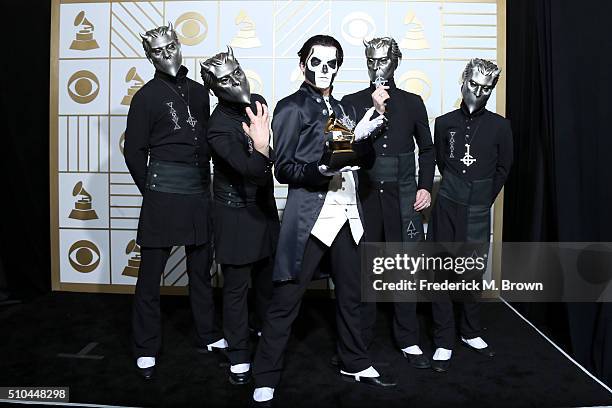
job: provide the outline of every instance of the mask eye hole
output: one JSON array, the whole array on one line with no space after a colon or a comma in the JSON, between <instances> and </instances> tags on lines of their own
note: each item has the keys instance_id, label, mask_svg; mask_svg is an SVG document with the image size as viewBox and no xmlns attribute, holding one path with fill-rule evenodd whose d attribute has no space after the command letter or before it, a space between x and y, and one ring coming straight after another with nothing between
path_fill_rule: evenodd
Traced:
<instances>
[{"instance_id":1,"label":"mask eye hole","mask_svg":"<svg viewBox=\"0 0 612 408\"><path fill-rule=\"evenodd\" d=\"M328 61L328 66L332 69L336 69L337 64L337 60L335 59Z\"/></svg>"},{"instance_id":2,"label":"mask eye hole","mask_svg":"<svg viewBox=\"0 0 612 408\"><path fill-rule=\"evenodd\" d=\"M176 49L176 45L173 41L173 43L169 44L167 47L168 50L173 51Z\"/></svg>"},{"instance_id":3,"label":"mask eye hole","mask_svg":"<svg viewBox=\"0 0 612 408\"><path fill-rule=\"evenodd\" d=\"M311 60L311 65L314 67L318 66L319 64L320 66L321 60L319 58L315 57L314 56Z\"/></svg>"},{"instance_id":4,"label":"mask eye hole","mask_svg":"<svg viewBox=\"0 0 612 408\"><path fill-rule=\"evenodd\" d=\"M229 79L227 77L223 77L219 82L223 85L227 85L229 83Z\"/></svg>"}]
</instances>

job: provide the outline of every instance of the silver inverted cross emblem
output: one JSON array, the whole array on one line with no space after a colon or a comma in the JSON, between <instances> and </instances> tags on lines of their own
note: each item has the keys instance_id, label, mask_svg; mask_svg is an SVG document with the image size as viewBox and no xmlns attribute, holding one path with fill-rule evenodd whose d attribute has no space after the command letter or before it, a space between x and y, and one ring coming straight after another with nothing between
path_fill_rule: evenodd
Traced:
<instances>
[{"instance_id":1,"label":"silver inverted cross emblem","mask_svg":"<svg viewBox=\"0 0 612 408\"><path fill-rule=\"evenodd\" d=\"M466 151L462 159L461 158L461 162L468 167L472 164L476 162L476 158L473 157L470 153L470 144L465 143Z\"/></svg>"}]
</instances>

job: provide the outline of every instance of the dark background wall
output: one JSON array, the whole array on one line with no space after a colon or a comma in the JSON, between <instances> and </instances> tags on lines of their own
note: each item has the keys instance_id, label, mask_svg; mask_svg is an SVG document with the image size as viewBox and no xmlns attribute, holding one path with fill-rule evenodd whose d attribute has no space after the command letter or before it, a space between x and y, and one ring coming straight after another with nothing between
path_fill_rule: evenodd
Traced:
<instances>
[{"instance_id":1,"label":"dark background wall","mask_svg":"<svg viewBox=\"0 0 612 408\"><path fill-rule=\"evenodd\" d=\"M612 59L608 19L612 11L608 1L597 0L507 0L507 68L507 115L512 121L515 143L515 164L505 190L504 241L612 241L612 186L609 167L612 163L612 133L607 122L612 113ZM2 8L6 37L0 97L3 126L0 171L2 182L0 237L0 255L10 290L25 299L49 292L50 288L49 185L49 94L50 2L18 2ZM609 304L540 304L536 305L520 305L521 310L571 352L588 368L612 384L612 344L612 312Z\"/></svg>"}]
</instances>

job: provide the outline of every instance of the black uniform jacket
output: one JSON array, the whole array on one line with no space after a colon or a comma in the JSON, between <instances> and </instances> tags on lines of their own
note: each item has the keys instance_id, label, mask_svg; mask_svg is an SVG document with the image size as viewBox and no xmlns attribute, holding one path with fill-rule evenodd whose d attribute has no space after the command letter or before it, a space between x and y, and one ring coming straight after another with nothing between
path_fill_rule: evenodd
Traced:
<instances>
[{"instance_id":1,"label":"black uniform jacket","mask_svg":"<svg viewBox=\"0 0 612 408\"><path fill-rule=\"evenodd\" d=\"M322 95L317 89L303 82L298 91L278 102L274 112L272 125L276 155L275 168L275 176L280 183L288 184L288 195L282 221L275 262L273 280L280 281L296 279L301 269L305 246L323 205L331 178L322 175L318 169L318 163L323 153L325 141L324 127L329 117L329 112ZM337 118L347 116L356 123L363 115L358 118L353 106L344 106L330 96L329 100ZM354 144L354 148L358 154L365 155L373 148L369 138ZM361 215L361 206L358 199L358 209ZM353 172L357 184L357 173Z\"/></svg>"},{"instance_id":2,"label":"black uniform jacket","mask_svg":"<svg viewBox=\"0 0 612 408\"><path fill-rule=\"evenodd\" d=\"M125 135L124 156L128 168L143 197L138 230L137 241L141 246L152 247L165 247L177 245L197 245L209 242L211 233L209 209L210 203L210 193L194 194L175 194L149 190L145 188L147 174L148 160L160 160L209 169L210 154L206 138L206 131L210 112L208 92L204 86L186 77L188 71L183 65L175 78L160 71L134 95L129 110ZM188 122L187 99L193 116L197 121L194 128Z\"/></svg>"},{"instance_id":3,"label":"black uniform jacket","mask_svg":"<svg viewBox=\"0 0 612 408\"><path fill-rule=\"evenodd\" d=\"M464 180L469 181L488 179L493 179L490 204L492 204L505 183L513 161L513 145L510 121L497 114L483 108L471 115L463 103L461 107L437 118L435 123L434 132L436 159L442 178L446 172L450 172ZM477 160L468 166L461 161L466 151L466 143L470 143L470 154Z\"/></svg>"},{"instance_id":4,"label":"black uniform jacket","mask_svg":"<svg viewBox=\"0 0 612 408\"><path fill-rule=\"evenodd\" d=\"M428 239L439 241L488 241L490 228L490 208L506 181L513 159L513 145L510 121L483 108L471 115L463 103L460 108L436 119L434 134L437 163L442 177L441 190L433 206L429 228ZM449 189L457 197L464 198L459 200L442 194L445 185L454 187ZM475 162L462 161L467 150L466 144L470 144L470 154Z\"/></svg>"},{"instance_id":5,"label":"black uniform jacket","mask_svg":"<svg viewBox=\"0 0 612 408\"><path fill-rule=\"evenodd\" d=\"M376 135L373 141L374 150L364 160L364 170L372 167L376 158L390 156L413 153L415 149L415 140L419 148L418 163L418 182L417 189L425 189L431 192L435 168L435 154L426 109L420 96L403 90L396 87L395 83L392 79L388 84L390 88L386 91L390 94L385 115L388 120L387 130ZM366 240L377 240L381 237L369 237L370 231L380 230L376 224L384 223L384 239L389 242L402 240L399 188L397 182L374 182L369 180L365 171L361 170L360 175L359 195L364 209ZM371 96L376 87L372 85L356 93L344 96L341 102L355 106L358 116L361 116L373 105ZM410 201L409 206L413 205L415 197L401 197ZM415 178L416 170L415 168L409 177Z\"/></svg>"},{"instance_id":6,"label":"black uniform jacket","mask_svg":"<svg viewBox=\"0 0 612 408\"><path fill-rule=\"evenodd\" d=\"M216 262L220 264L245 265L273 255L278 238L279 226L278 214L275 201L272 168L274 152L270 148L270 159L253 148L252 142L243 130L242 123L251 124L245 112L246 105L230 104L220 101L211 116L207 135L213 158L213 217L215 252ZM265 98L253 93L251 97L251 109L256 112L255 101L266 104Z\"/></svg>"}]
</instances>

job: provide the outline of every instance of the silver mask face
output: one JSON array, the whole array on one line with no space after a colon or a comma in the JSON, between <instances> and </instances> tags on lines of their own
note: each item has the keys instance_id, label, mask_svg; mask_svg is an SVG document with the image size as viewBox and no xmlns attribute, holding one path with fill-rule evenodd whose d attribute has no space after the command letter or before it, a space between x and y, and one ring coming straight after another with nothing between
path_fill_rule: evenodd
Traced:
<instances>
[{"instance_id":1,"label":"silver mask face","mask_svg":"<svg viewBox=\"0 0 612 408\"><path fill-rule=\"evenodd\" d=\"M251 104L251 99L250 84L244 72L235 58L233 52L232 48L228 46L228 52L218 54L201 63L201 72L204 83L210 88L219 99L229 103L246 104Z\"/></svg>"},{"instance_id":2,"label":"silver mask face","mask_svg":"<svg viewBox=\"0 0 612 408\"><path fill-rule=\"evenodd\" d=\"M182 55L180 43L171 23L168 23L168 26L164 26L148 31L141 35L146 56L154 66L156 70L172 76L176 76L182 64Z\"/></svg>"},{"instance_id":3,"label":"silver mask face","mask_svg":"<svg viewBox=\"0 0 612 408\"><path fill-rule=\"evenodd\" d=\"M389 46L383 46L378 48L368 47L366 49L366 55L367 65L370 82L375 83L379 83L383 80L388 81L393 78L394 73L397 67L397 61L394 61L391 55L391 50Z\"/></svg>"},{"instance_id":4,"label":"silver mask face","mask_svg":"<svg viewBox=\"0 0 612 408\"><path fill-rule=\"evenodd\" d=\"M304 71L305 78L309 83L317 88L324 89L331 87L339 68L337 56L337 51L336 47L319 45L314 45L311 49L306 61L306 65L301 67Z\"/></svg>"},{"instance_id":5,"label":"silver mask face","mask_svg":"<svg viewBox=\"0 0 612 408\"><path fill-rule=\"evenodd\" d=\"M473 59L468 64L463 75L463 83L461 89L462 97L463 101L471 114L485 106L495 87L501 71L495 64L485 60Z\"/></svg>"}]
</instances>

